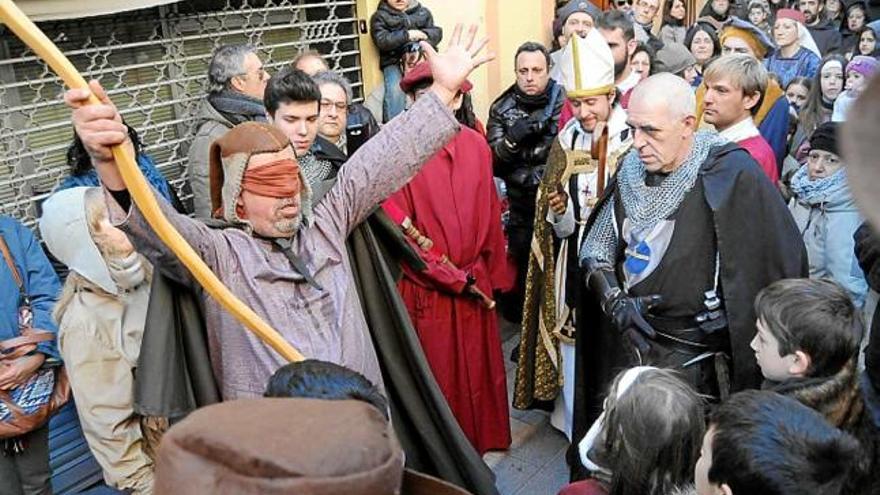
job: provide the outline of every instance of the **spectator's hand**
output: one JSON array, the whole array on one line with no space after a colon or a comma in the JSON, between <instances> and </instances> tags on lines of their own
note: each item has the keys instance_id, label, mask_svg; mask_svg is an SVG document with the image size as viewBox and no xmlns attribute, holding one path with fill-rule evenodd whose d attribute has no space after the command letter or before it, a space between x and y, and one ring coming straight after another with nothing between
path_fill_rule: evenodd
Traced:
<instances>
[{"instance_id":1,"label":"spectator's hand","mask_svg":"<svg viewBox=\"0 0 880 495\"><path fill-rule=\"evenodd\" d=\"M549 195L548 198L549 206L555 215L560 216L564 215L566 213L568 200L568 194L563 190L557 190Z\"/></svg>"},{"instance_id":2,"label":"spectator's hand","mask_svg":"<svg viewBox=\"0 0 880 495\"><path fill-rule=\"evenodd\" d=\"M451 37L448 48L440 55L429 43L422 41L421 46L431 67L434 82L431 89L445 104L450 105L455 98L461 86L471 72L478 67L494 59L494 54L479 54L488 43L488 38L483 38L476 42L477 25L472 25L468 30L465 36L462 36L462 24L457 24Z\"/></svg>"},{"instance_id":3,"label":"spectator's hand","mask_svg":"<svg viewBox=\"0 0 880 495\"><path fill-rule=\"evenodd\" d=\"M604 303L604 309L620 332L643 354L650 350L650 345L645 338L652 339L656 336L656 332L647 322L644 317L647 312L661 302L661 296L657 295L638 297L629 297L621 291Z\"/></svg>"},{"instance_id":4,"label":"spectator's hand","mask_svg":"<svg viewBox=\"0 0 880 495\"><path fill-rule=\"evenodd\" d=\"M126 145L133 157L133 147L130 141L127 128L116 108L107 96L104 90L97 81L92 80L89 84L91 90L81 89L72 89L67 91L64 96L65 102L73 111L72 120L77 134L81 139L95 166L102 179L102 183L111 190L121 190L125 188L116 166L111 147L118 145ZM91 104L89 100L93 93L101 104Z\"/></svg>"},{"instance_id":5,"label":"spectator's hand","mask_svg":"<svg viewBox=\"0 0 880 495\"><path fill-rule=\"evenodd\" d=\"M45 359L45 355L41 353L35 353L35 354L24 356L10 362L5 362L0 363L0 390L6 391L14 389L21 385L35 372L41 367Z\"/></svg>"},{"instance_id":6,"label":"spectator's hand","mask_svg":"<svg viewBox=\"0 0 880 495\"><path fill-rule=\"evenodd\" d=\"M421 41L428 40L427 34L420 30L408 30L409 41Z\"/></svg>"},{"instance_id":7,"label":"spectator's hand","mask_svg":"<svg viewBox=\"0 0 880 495\"><path fill-rule=\"evenodd\" d=\"M533 134L533 128L532 121L526 117L517 121L512 125L507 133L507 138L513 145L517 145L527 137Z\"/></svg>"}]
</instances>

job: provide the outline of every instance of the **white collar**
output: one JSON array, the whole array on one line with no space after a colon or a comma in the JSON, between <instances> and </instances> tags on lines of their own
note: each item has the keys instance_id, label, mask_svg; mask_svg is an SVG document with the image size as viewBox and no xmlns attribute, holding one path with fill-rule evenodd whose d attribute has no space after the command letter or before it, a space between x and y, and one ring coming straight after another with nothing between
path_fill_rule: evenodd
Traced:
<instances>
[{"instance_id":1,"label":"white collar","mask_svg":"<svg viewBox=\"0 0 880 495\"><path fill-rule=\"evenodd\" d=\"M627 92L633 88L639 83L641 79L639 74L630 68L630 75L620 83L616 85L621 94L622 94Z\"/></svg>"},{"instance_id":2,"label":"white collar","mask_svg":"<svg viewBox=\"0 0 880 495\"><path fill-rule=\"evenodd\" d=\"M751 115L738 123L731 126L724 130L719 132L719 135L732 142L737 143L761 134L755 125Z\"/></svg>"}]
</instances>

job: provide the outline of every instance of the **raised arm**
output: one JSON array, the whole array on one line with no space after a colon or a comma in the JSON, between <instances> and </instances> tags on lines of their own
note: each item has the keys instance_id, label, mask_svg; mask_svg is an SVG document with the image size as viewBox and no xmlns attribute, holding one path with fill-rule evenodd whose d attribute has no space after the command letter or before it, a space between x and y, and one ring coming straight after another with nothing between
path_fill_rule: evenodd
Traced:
<instances>
[{"instance_id":1,"label":"raised arm","mask_svg":"<svg viewBox=\"0 0 880 495\"><path fill-rule=\"evenodd\" d=\"M418 100L412 108L388 124L373 138L356 152L342 169L337 183L315 210L318 215L327 210L323 217L335 223L342 233L347 234L369 214L377 204L405 185L418 172L425 162L455 136L459 127L449 107L469 74L476 68L492 59L492 55L479 55L488 39L476 40L476 25L463 34L460 24L451 37L449 49L440 55L426 41L421 44L431 65L434 82L429 92Z\"/></svg>"}]
</instances>

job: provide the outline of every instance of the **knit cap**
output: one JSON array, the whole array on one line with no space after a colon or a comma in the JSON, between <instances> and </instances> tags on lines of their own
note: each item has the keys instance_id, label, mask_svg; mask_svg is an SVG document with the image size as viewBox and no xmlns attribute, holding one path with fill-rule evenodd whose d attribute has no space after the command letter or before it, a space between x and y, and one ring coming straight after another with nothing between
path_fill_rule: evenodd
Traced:
<instances>
[{"instance_id":1,"label":"knit cap","mask_svg":"<svg viewBox=\"0 0 880 495\"><path fill-rule=\"evenodd\" d=\"M856 72L862 75L866 78L870 78L876 71L878 67L878 61L873 57L861 55L855 55L846 67L846 72Z\"/></svg>"},{"instance_id":2,"label":"knit cap","mask_svg":"<svg viewBox=\"0 0 880 495\"><path fill-rule=\"evenodd\" d=\"M657 53L655 59L655 72L658 73L666 72L679 75L686 69L696 64L696 60L691 52L682 44L671 42L667 42Z\"/></svg>"}]
</instances>

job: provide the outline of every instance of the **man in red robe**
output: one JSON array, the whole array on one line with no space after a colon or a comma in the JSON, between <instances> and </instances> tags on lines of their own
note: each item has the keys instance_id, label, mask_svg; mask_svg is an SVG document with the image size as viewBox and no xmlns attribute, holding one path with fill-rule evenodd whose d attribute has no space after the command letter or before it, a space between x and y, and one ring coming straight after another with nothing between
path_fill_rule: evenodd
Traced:
<instances>
[{"instance_id":1,"label":"man in red robe","mask_svg":"<svg viewBox=\"0 0 880 495\"><path fill-rule=\"evenodd\" d=\"M704 99L704 120L715 127L719 134L738 145L749 153L773 183L777 184L779 177L776 157L773 150L754 124L753 115L758 111L767 90L769 76L763 64L752 56L738 54L731 54L723 56L711 63L704 73L705 94Z\"/></svg>"},{"instance_id":2,"label":"man in red robe","mask_svg":"<svg viewBox=\"0 0 880 495\"><path fill-rule=\"evenodd\" d=\"M480 453L508 448L511 441L505 371L496 313L490 299L494 291L509 291L514 284L515 272L507 257L501 219L501 208L493 180L491 151L484 136L463 125L456 137L429 161L410 183L392 196L386 206L392 217L408 217L413 223L407 233L420 247L426 267L420 270L406 266L399 288L435 377L463 431ZM405 93L416 99L432 84L430 69L426 63L417 67L402 80L401 86ZM463 93L459 93L454 103L460 106ZM471 86L466 82L461 91L467 92Z\"/></svg>"}]
</instances>

